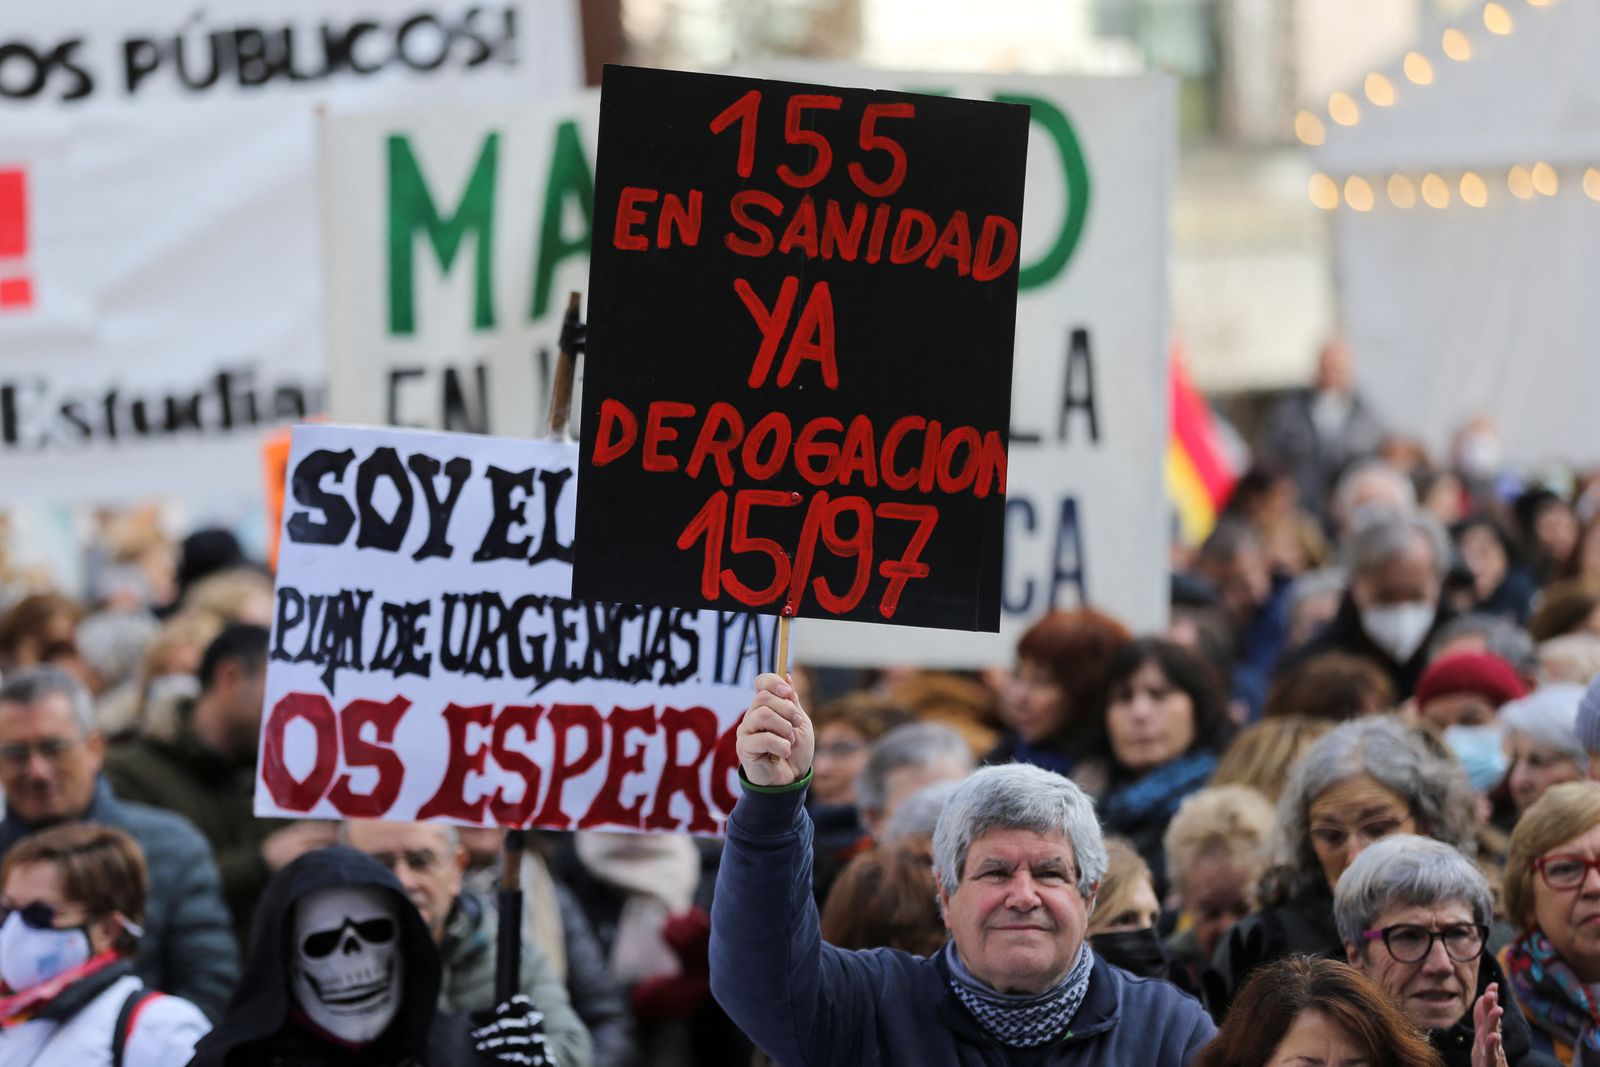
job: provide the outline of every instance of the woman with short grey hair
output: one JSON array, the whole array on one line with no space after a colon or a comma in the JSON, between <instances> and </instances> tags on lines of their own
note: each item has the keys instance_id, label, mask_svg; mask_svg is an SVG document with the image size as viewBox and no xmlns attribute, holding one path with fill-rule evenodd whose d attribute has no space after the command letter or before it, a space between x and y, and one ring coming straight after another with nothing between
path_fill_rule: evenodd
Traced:
<instances>
[{"instance_id":1,"label":"woman with short grey hair","mask_svg":"<svg viewBox=\"0 0 1600 1067\"><path fill-rule=\"evenodd\" d=\"M1471 849L1477 827L1473 796L1462 768L1394 717L1368 717L1341 724L1309 748L1293 770L1278 803L1271 853L1273 863L1261 885L1261 910L1238 923L1221 946L1203 982L1208 1006L1219 1019L1251 970L1292 952L1344 958L1345 954L1332 914L1332 889L1354 858L1375 841L1392 834L1420 834L1462 849Z\"/></svg>"},{"instance_id":2,"label":"woman with short grey hair","mask_svg":"<svg viewBox=\"0 0 1600 1067\"><path fill-rule=\"evenodd\" d=\"M1456 847L1428 838L1398 833L1375 843L1359 854L1341 875L1335 891L1333 916L1349 962L1373 981L1408 1020L1427 1035L1447 1067L1553 1067L1557 1061L1533 1050L1532 1032L1505 985L1505 977L1485 946L1494 915L1491 887L1473 862Z\"/></svg>"}]
</instances>

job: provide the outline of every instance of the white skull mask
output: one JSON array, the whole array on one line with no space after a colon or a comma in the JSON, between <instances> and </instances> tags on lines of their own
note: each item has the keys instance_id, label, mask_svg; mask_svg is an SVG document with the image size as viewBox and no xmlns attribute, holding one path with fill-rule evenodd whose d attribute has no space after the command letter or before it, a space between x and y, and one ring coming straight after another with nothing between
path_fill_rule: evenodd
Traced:
<instances>
[{"instance_id":1,"label":"white skull mask","mask_svg":"<svg viewBox=\"0 0 1600 1067\"><path fill-rule=\"evenodd\" d=\"M397 951L399 924L390 895L374 886L322 888L309 893L298 902L295 913L290 967L292 992L301 1009L314 1024L338 1038L354 1044L366 1044L382 1034L398 1012L402 997L403 959Z\"/></svg>"}]
</instances>

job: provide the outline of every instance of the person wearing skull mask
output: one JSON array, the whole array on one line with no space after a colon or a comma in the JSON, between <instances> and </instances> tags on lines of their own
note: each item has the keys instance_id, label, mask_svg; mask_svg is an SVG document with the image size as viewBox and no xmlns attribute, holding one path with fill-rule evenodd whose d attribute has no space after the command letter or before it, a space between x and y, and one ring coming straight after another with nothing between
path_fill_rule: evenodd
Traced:
<instances>
[{"instance_id":1,"label":"person wearing skull mask","mask_svg":"<svg viewBox=\"0 0 1600 1067\"><path fill-rule=\"evenodd\" d=\"M283 869L267 884L258 907L241 982L221 1023L197 1048L191 1067L475 1067L506 1063L556 1067L544 1049L541 1017L523 997L500 1006L491 1025L471 1032L469 1020L436 1012L442 965L430 930L394 875L370 858L348 847L336 846L307 853Z\"/></svg>"}]
</instances>

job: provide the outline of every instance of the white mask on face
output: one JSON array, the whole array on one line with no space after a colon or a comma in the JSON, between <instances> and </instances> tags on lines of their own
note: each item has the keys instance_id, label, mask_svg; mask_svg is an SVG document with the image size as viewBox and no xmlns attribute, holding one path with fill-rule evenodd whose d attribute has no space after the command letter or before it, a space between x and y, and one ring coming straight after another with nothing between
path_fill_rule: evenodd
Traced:
<instances>
[{"instance_id":1,"label":"white mask on face","mask_svg":"<svg viewBox=\"0 0 1600 1067\"><path fill-rule=\"evenodd\" d=\"M1369 607L1361 611L1361 624L1367 635L1397 663L1403 664L1408 662L1425 640L1435 616L1435 607L1427 602L1415 601L1398 604Z\"/></svg>"},{"instance_id":2,"label":"white mask on face","mask_svg":"<svg viewBox=\"0 0 1600 1067\"><path fill-rule=\"evenodd\" d=\"M11 990L18 992L30 988L88 961L91 955L91 945L87 934L82 928L60 929L36 929L27 925L18 911L12 913L0 927L0 977Z\"/></svg>"},{"instance_id":3,"label":"white mask on face","mask_svg":"<svg viewBox=\"0 0 1600 1067\"><path fill-rule=\"evenodd\" d=\"M375 887L330 887L311 892L297 903L290 960L292 992L301 1009L314 1024L342 1040L358 1045L369 1043L385 1031L398 1012L402 996L402 959L397 950L399 922L388 894Z\"/></svg>"}]
</instances>

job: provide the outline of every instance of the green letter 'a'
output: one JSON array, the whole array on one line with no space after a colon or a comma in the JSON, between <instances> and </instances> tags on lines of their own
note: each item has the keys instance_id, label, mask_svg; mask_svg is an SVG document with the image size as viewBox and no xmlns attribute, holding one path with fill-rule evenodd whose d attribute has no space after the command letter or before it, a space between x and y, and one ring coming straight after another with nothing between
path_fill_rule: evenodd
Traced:
<instances>
[{"instance_id":1,"label":"green letter 'a'","mask_svg":"<svg viewBox=\"0 0 1600 1067\"><path fill-rule=\"evenodd\" d=\"M567 120L556 128L549 178L546 185L532 299L531 318L537 321L550 308L552 287L556 266L571 255L588 255L593 222L594 178L580 143L576 123ZM568 198L574 199L580 209L583 221L583 232L572 238L564 237L562 231L563 213Z\"/></svg>"},{"instance_id":2,"label":"green letter 'a'","mask_svg":"<svg viewBox=\"0 0 1600 1067\"><path fill-rule=\"evenodd\" d=\"M475 243L474 329L482 330L494 327L492 268L493 213L499 133L488 134L457 208L448 218L442 218L428 189L407 138L397 135L388 137L389 205L389 330L394 335L407 335L415 332L414 241L416 230L423 229L444 273L448 274L469 230Z\"/></svg>"}]
</instances>

